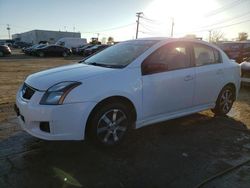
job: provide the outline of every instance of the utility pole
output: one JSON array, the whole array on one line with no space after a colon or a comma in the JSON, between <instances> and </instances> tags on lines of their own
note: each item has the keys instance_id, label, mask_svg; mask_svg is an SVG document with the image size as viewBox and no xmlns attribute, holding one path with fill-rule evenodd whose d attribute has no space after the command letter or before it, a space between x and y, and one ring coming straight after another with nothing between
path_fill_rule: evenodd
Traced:
<instances>
[{"instance_id":1,"label":"utility pole","mask_svg":"<svg viewBox=\"0 0 250 188\"><path fill-rule=\"evenodd\" d=\"M212 30L209 30L209 43L211 43L211 34Z\"/></svg>"},{"instance_id":2,"label":"utility pole","mask_svg":"<svg viewBox=\"0 0 250 188\"><path fill-rule=\"evenodd\" d=\"M174 32L173 34L174 30L174 18L172 18L171 31L171 37L173 37L173 36Z\"/></svg>"},{"instance_id":3,"label":"utility pole","mask_svg":"<svg viewBox=\"0 0 250 188\"><path fill-rule=\"evenodd\" d=\"M136 23L137 21L136 35L136 40L138 38L139 26L139 24L140 18L143 13L144 12L138 12L137 14L136 12L137 19Z\"/></svg>"},{"instance_id":4,"label":"utility pole","mask_svg":"<svg viewBox=\"0 0 250 188\"><path fill-rule=\"evenodd\" d=\"M10 35L10 28L9 24L7 24L7 28L6 28L8 31L9 40L10 38L11 40Z\"/></svg>"}]
</instances>

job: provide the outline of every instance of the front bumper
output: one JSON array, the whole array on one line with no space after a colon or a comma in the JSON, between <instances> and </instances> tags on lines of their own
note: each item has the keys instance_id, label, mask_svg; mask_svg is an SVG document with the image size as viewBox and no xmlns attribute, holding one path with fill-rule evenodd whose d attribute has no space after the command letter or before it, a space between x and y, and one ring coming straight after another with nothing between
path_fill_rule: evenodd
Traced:
<instances>
[{"instance_id":1,"label":"front bumper","mask_svg":"<svg viewBox=\"0 0 250 188\"><path fill-rule=\"evenodd\" d=\"M16 111L18 116L19 122L23 130L36 137L47 140L83 140L84 136L87 119L92 109L96 104L93 102L86 102L69 104L57 105L40 105L39 102L42 96L43 96L43 92L37 91L32 97L29 101L23 99L18 93L16 99ZM41 128L41 124L45 122L49 125L49 131L45 131Z\"/></svg>"}]
</instances>

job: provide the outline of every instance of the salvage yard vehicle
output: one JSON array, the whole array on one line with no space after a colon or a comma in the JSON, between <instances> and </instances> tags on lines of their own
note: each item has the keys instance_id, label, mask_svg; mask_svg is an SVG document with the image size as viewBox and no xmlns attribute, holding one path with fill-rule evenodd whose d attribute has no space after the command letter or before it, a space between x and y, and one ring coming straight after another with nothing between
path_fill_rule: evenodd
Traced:
<instances>
[{"instance_id":1,"label":"salvage yard vehicle","mask_svg":"<svg viewBox=\"0 0 250 188\"><path fill-rule=\"evenodd\" d=\"M32 44L30 43L19 41L15 42L12 46L12 47L17 48L24 48L32 46Z\"/></svg>"},{"instance_id":2,"label":"salvage yard vehicle","mask_svg":"<svg viewBox=\"0 0 250 188\"><path fill-rule=\"evenodd\" d=\"M83 53L85 57L89 56L106 48L110 46L108 45L95 45L91 47L84 50L84 53Z\"/></svg>"},{"instance_id":3,"label":"salvage yard vehicle","mask_svg":"<svg viewBox=\"0 0 250 188\"><path fill-rule=\"evenodd\" d=\"M245 61L240 64L241 66L241 82L245 85L246 85L250 86L250 58L247 58Z\"/></svg>"},{"instance_id":4,"label":"salvage yard vehicle","mask_svg":"<svg viewBox=\"0 0 250 188\"><path fill-rule=\"evenodd\" d=\"M33 52L37 49L39 49L48 46L45 44L36 44L30 47L26 48L25 47L22 51L26 54L29 55L33 55Z\"/></svg>"},{"instance_id":5,"label":"salvage yard vehicle","mask_svg":"<svg viewBox=\"0 0 250 188\"><path fill-rule=\"evenodd\" d=\"M15 108L21 127L30 134L39 138L49 140L83 140L87 138L98 144L105 146L113 146L121 142L131 128L140 128L155 123L210 109L217 115L224 115L228 113L237 97L240 86L240 65L229 59L221 49L211 44L202 41L187 39L147 38L121 42L75 64L47 70L28 76L18 91L16 97L16 104Z\"/></svg>"},{"instance_id":6,"label":"salvage yard vehicle","mask_svg":"<svg viewBox=\"0 0 250 188\"><path fill-rule=\"evenodd\" d=\"M9 46L5 45L0 45L0 57L7 55L10 55L11 53L11 48L10 50Z\"/></svg>"},{"instance_id":7,"label":"salvage yard vehicle","mask_svg":"<svg viewBox=\"0 0 250 188\"><path fill-rule=\"evenodd\" d=\"M71 55L71 50L62 46L54 45L50 45L40 48L38 48L34 49L32 53L39 56L39 57L52 56L61 56L65 57Z\"/></svg>"},{"instance_id":8,"label":"salvage yard vehicle","mask_svg":"<svg viewBox=\"0 0 250 188\"><path fill-rule=\"evenodd\" d=\"M229 56L229 58L236 60L239 63L243 62L245 58L246 58L250 57L250 42L248 41L243 41L241 42L226 42L219 44L219 45L224 52Z\"/></svg>"},{"instance_id":9,"label":"salvage yard vehicle","mask_svg":"<svg viewBox=\"0 0 250 188\"><path fill-rule=\"evenodd\" d=\"M56 43L56 45L59 45L70 49L79 47L80 46L87 44L87 40L84 38L76 38L67 37L59 39Z\"/></svg>"}]
</instances>

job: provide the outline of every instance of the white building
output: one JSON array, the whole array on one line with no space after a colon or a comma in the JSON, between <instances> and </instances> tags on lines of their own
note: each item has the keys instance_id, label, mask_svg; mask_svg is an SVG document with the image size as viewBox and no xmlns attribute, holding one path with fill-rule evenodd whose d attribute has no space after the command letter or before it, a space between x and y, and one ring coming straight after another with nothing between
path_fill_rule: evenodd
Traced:
<instances>
[{"instance_id":1,"label":"white building","mask_svg":"<svg viewBox=\"0 0 250 188\"><path fill-rule=\"evenodd\" d=\"M60 39L66 37L81 38L81 33L77 32L73 32L57 31L38 30L37 30L31 30L33 31L23 32L25 33L13 34L11 38L17 41L21 41L34 44L37 44L42 41L46 41L52 44L56 42Z\"/></svg>"}]
</instances>

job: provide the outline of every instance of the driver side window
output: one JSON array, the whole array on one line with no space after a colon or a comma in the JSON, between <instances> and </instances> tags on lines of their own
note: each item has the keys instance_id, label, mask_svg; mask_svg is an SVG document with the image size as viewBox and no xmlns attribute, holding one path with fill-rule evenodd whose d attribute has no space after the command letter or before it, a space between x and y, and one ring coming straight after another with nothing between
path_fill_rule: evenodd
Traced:
<instances>
[{"instance_id":1,"label":"driver side window","mask_svg":"<svg viewBox=\"0 0 250 188\"><path fill-rule=\"evenodd\" d=\"M157 73L175 70L190 67L190 63L189 59L187 46L184 44L179 43L179 44L173 43L175 44L168 44L160 48L154 52L143 62L142 67L142 74L144 75Z\"/></svg>"}]
</instances>

